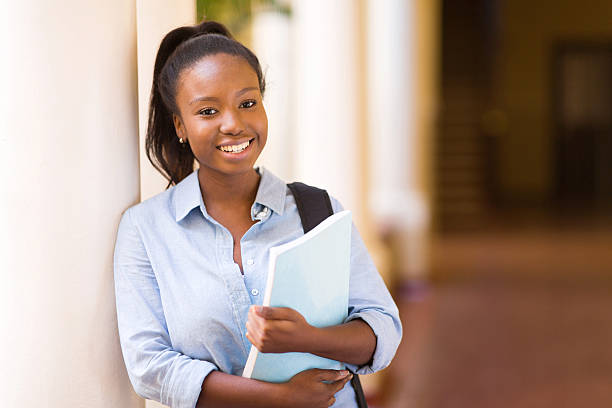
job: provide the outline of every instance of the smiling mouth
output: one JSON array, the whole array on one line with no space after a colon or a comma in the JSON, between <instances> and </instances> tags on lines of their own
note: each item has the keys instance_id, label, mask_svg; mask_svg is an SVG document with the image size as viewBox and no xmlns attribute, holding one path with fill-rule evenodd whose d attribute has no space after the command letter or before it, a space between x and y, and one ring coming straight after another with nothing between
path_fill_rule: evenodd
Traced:
<instances>
[{"instance_id":1,"label":"smiling mouth","mask_svg":"<svg viewBox=\"0 0 612 408\"><path fill-rule=\"evenodd\" d=\"M216 148L224 152L229 153L236 154L241 152L245 150L254 140L254 138L240 144L235 145L221 146L216 146Z\"/></svg>"}]
</instances>

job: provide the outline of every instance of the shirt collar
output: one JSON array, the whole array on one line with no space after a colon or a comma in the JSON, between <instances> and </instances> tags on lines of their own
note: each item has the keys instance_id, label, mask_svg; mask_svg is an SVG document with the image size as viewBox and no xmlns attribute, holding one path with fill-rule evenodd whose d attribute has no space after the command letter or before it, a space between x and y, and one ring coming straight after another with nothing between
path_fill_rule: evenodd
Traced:
<instances>
[{"instance_id":1,"label":"shirt collar","mask_svg":"<svg viewBox=\"0 0 612 408\"><path fill-rule=\"evenodd\" d=\"M254 204L260 204L265 207L269 208L280 215L282 215L284 210L287 187L285 182L279 178L267 169L263 167L259 167L257 170L261 177Z\"/></svg>"},{"instance_id":2,"label":"shirt collar","mask_svg":"<svg viewBox=\"0 0 612 408\"><path fill-rule=\"evenodd\" d=\"M198 178L198 170L196 169L174 187L174 193L173 197L175 213L175 219L177 222L183 219L190 211L199 206L204 210L204 206Z\"/></svg>"},{"instance_id":3,"label":"shirt collar","mask_svg":"<svg viewBox=\"0 0 612 408\"><path fill-rule=\"evenodd\" d=\"M285 182L263 167L259 167L257 170L261 177L252 211L252 217L254 217L255 208L257 203L281 215L283 214L286 195L286 186ZM196 207L200 206L203 214L206 214L198 178L198 169L196 169L175 186L173 196L175 215L175 220L179 222Z\"/></svg>"}]
</instances>

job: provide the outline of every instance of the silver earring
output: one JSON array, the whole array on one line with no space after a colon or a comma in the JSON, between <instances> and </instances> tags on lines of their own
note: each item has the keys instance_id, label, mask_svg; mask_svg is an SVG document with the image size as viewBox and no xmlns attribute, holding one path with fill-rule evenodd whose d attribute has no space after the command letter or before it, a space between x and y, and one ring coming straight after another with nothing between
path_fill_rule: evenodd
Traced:
<instances>
[{"instance_id":1,"label":"silver earring","mask_svg":"<svg viewBox=\"0 0 612 408\"><path fill-rule=\"evenodd\" d=\"M179 137L179 143L183 144L186 143L186 140L181 137Z\"/></svg>"}]
</instances>

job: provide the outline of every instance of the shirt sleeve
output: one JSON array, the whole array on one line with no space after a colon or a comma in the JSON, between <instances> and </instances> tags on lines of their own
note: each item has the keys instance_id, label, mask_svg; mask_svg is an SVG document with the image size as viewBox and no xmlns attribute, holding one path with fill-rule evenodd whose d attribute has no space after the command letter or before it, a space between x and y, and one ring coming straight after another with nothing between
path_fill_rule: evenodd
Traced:
<instances>
[{"instance_id":1,"label":"shirt sleeve","mask_svg":"<svg viewBox=\"0 0 612 408\"><path fill-rule=\"evenodd\" d=\"M194 408L199 397L205 377L217 367L211 362L195 359L173 350L167 327L158 284L138 229L133 221L130 208L123 215L119 225L114 255L114 272L116 303L120 343L128 375L136 393L142 397L160 402L173 408Z\"/></svg>"},{"instance_id":2,"label":"shirt sleeve","mask_svg":"<svg viewBox=\"0 0 612 408\"><path fill-rule=\"evenodd\" d=\"M370 326L376 337L376 348L372 359L368 364L360 366L347 364L348 369L357 374L369 374L387 368L394 356L402 336L402 329L398 309L374 264L354 223L352 227L349 296L349 311L345 322L357 319L362 319ZM335 198L331 197L332 207L335 213L343 210L343 206Z\"/></svg>"}]
</instances>

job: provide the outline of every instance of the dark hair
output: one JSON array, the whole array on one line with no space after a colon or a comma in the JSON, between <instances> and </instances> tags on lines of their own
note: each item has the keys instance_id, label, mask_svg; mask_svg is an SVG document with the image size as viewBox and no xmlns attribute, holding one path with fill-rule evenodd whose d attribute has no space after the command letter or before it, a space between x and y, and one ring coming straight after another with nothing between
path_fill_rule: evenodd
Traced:
<instances>
[{"instance_id":1,"label":"dark hair","mask_svg":"<svg viewBox=\"0 0 612 408\"><path fill-rule=\"evenodd\" d=\"M176 95L177 81L182 71L192 66L203 57L223 53L244 58L256 72L262 96L265 89L265 80L258 60L252 51L234 39L226 27L218 22L205 21L197 25L180 27L169 32L162 40L155 61L145 146L148 159L153 165L169 182L166 188L178 183L193 171L195 158L188 141L183 144L179 142L173 122L172 114L180 115L176 104Z\"/></svg>"}]
</instances>

